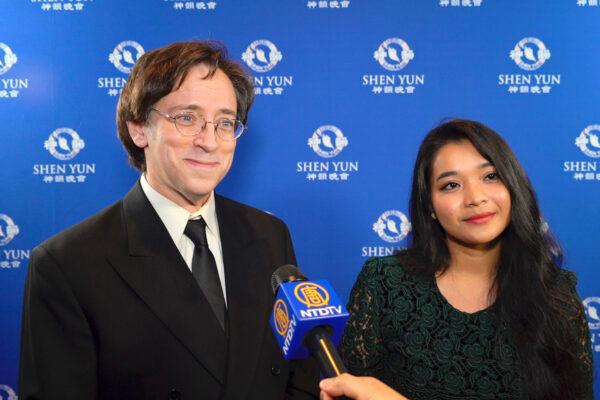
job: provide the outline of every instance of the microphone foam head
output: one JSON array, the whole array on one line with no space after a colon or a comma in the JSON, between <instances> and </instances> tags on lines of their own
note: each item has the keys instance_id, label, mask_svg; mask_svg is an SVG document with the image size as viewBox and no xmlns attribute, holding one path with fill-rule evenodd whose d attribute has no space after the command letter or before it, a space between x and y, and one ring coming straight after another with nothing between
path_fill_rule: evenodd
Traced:
<instances>
[{"instance_id":1,"label":"microphone foam head","mask_svg":"<svg viewBox=\"0 0 600 400\"><path fill-rule=\"evenodd\" d=\"M308 279L301 270L297 267L291 264L287 264L277 268L273 273L271 279L271 286L274 293L276 293L279 287L282 283L294 281L299 280L308 280Z\"/></svg>"}]
</instances>

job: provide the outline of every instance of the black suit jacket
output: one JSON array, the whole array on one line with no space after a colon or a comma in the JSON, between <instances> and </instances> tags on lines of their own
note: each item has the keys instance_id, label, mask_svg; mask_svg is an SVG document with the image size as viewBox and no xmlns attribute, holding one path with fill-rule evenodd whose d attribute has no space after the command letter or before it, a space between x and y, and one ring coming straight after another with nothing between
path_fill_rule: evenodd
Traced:
<instances>
[{"instance_id":1,"label":"black suit jacket","mask_svg":"<svg viewBox=\"0 0 600 400\"><path fill-rule=\"evenodd\" d=\"M32 252L26 284L23 311L19 386L21 399L224 399L255 399L312 398L318 394L318 371L312 361L288 363L284 361L268 323L273 296L269 283L273 270L280 265L296 262L288 230L282 221L263 212L219 196L215 198L224 260L228 310L228 335L224 333L204 296L160 219L142 191L139 181L123 200L41 244Z\"/></svg>"}]
</instances>

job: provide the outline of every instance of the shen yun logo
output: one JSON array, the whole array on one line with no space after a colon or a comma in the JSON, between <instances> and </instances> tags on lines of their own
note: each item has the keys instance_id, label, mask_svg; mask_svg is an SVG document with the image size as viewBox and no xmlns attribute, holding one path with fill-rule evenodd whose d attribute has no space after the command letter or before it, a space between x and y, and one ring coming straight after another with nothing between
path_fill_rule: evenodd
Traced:
<instances>
[{"instance_id":1,"label":"shen yun logo","mask_svg":"<svg viewBox=\"0 0 600 400\"><path fill-rule=\"evenodd\" d=\"M373 231L384 241L393 245L389 246L363 246L360 254L364 257L378 257L391 255L395 252L404 248L396 245L407 237L412 228L411 223L404 213L397 210L387 210L380 215L377 220L372 226Z\"/></svg>"},{"instance_id":2,"label":"shen yun logo","mask_svg":"<svg viewBox=\"0 0 600 400\"><path fill-rule=\"evenodd\" d=\"M272 70L282 59L282 54L272 42L268 40L261 39L254 41L250 44L242 55L242 60L254 71L262 73Z\"/></svg>"},{"instance_id":3,"label":"shen yun logo","mask_svg":"<svg viewBox=\"0 0 600 400\"><path fill-rule=\"evenodd\" d=\"M366 74L362 76L362 85L371 88L372 93L377 94L414 94L416 86L424 84L425 78L424 74L399 74L395 73L405 68L415 56L414 52L404 40L399 38L388 38L382 42L373 54L374 59L378 62L381 67L390 72L387 74Z\"/></svg>"},{"instance_id":4,"label":"shen yun logo","mask_svg":"<svg viewBox=\"0 0 600 400\"><path fill-rule=\"evenodd\" d=\"M0 58L0 75L1 75L9 71L12 67L12 66L16 64L18 60L16 54L13 53L10 47L5 44L0 42L0 51L1 49Z\"/></svg>"},{"instance_id":5,"label":"shen yun logo","mask_svg":"<svg viewBox=\"0 0 600 400\"><path fill-rule=\"evenodd\" d=\"M116 69L125 74L129 74L137 61L145 52L143 47L137 42L129 40L119 43L109 55L108 59L110 62ZM113 76L111 77L98 77L97 82L97 88L106 90L109 97L117 97L126 83L127 79L122 76Z\"/></svg>"},{"instance_id":6,"label":"shen yun logo","mask_svg":"<svg viewBox=\"0 0 600 400\"><path fill-rule=\"evenodd\" d=\"M77 132L69 128L59 128L52 132L48 139L44 143L44 148L49 151L52 156L59 160L65 161L74 158L85 146L83 139L81 139Z\"/></svg>"},{"instance_id":7,"label":"shen yun logo","mask_svg":"<svg viewBox=\"0 0 600 400\"><path fill-rule=\"evenodd\" d=\"M574 144L580 149L582 153L591 158L600 158L600 125L594 124L586 127L578 136L575 140ZM572 173L572 177L577 181L600 181L600 171L598 171L598 162L589 160L584 161L580 160L575 161L563 161L563 172Z\"/></svg>"},{"instance_id":8,"label":"shen yun logo","mask_svg":"<svg viewBox=\"0 0 600 400\"><path fill-rule=\"evenodd\" d=\"M0 399L5 400L18 400L18 397L15 392L12 388L6 385L0 385Z\"/></svg>"},{"instance_id":9,"label":"shen yun logo","mask_svg":"<svg viewBox=\"0 0 600 400\"><path fill-rule=\"evenodd\" d=\"M600 297L587 297L583 302L583 304L588 320L590 332L591 334L592 344L596 352L600 352L599 333L596 331L600 330Z\"/></svg>"},{"instance_id":10,"label":"shen yun logo","mask_svg":"<svg viewBox=\"0 0 600 400\"><path fill-rule=\"evenodd\" d=\"M550 92L554 86L560 85L561 81L561 74L537 74L500 74L498 78L498 84L501 86L508 86L508 92L512 94L518 93L527 94L546 94ZM510 57L518 67L526 71L535 71L542 67L551 56L550 51L542 41L537 38L532 37L528 37L519 41L510 52Z\"/></svg>"},{"instance_id":11,"label":"shen yun logo","mask_svg":"<svg viewBox=\"0 0 600 400\"><path fill-rule=\"evenodd\" d=\"M19 95L21 90L28 88L29 82L28 78L1 78L0 98L17 98ZM7 73L18 61L17 55L12 50L9 46L4 43L0 43L0 75Z\"/></svg>"},{"instance_id":12,"label":"shen yun logo","mask_svg":"<svg viewBox=\"0 0 600 400\"><path fill-rule=\"evenodd\" d=\"M296 164L296 171L300 173L306 173L306 179L309 181L347 181L351 173L358 171L359 165L358 161L298 161ZM326 159L337 157L348 145L348 139L339 128L333 125L323 125L313 132L307 143L310 148L319 156Z\"/></svg>"},{"instance_id":13,"label":"shen yun logo","mask_svg":"<svg viewBox=\"0 0 600 400\"><path fill-rule=\"evenodd\" d=\"M389 243L396 243L401 241L407 236L411 229L411 224L406 216L402 212L395 210L388 210L383 213L373 225L373 230L378 234L380 238Z\"/></svg>"},{"instance_id":14,"label":"shen yun logo","mask_svg":"<svg viewBox=\"0 0 600 400\"><path fill-rule=\"evenodd\" d=\"M528 71L536 70L539 68L550 58L551 54L542 41L536 38L530 37L523 39L518 42L510 53L510 58L521 68Z\"/></svg>"},{"instance_id":15,"label":"shen yun logo","mask_svg":"<svg viewBox=\"0 0 600 400\"><path fill-rule=\"evenodd\" d=\"M40 6L41 10L48 12L48 11L59 12L65 12L69 13L72 12L81 11L84 9L85 3L92 2L95 0L31 0L31 3L41 3Z\"/></svg>"},{"instance_id":16,"label":"shen yun logo","mask_svg":"<svg viewBox=\"0 0 600 400\"><path fill-rule=\"evenodd\" d=\"M202 11L211 10L215 10L217 6L217 1L195 1L197 2L189 1L162 0L160 1L164 2L169 1L173 2L173 9L180 11L183 10L198 10Z\"/></svg>"},{"instance_id":17,"label":"shen yun logo","mask_svg":"<svg viewBox=\"0 0 600 400\"><path fill-rule=\"evenodd\" d=\"M44 183L84 183L89 175L95 174L96 165L85 163L58 163L56 164L34 164L33 169L33 175L41 175ZM76 157L85 146L85 142L76 131L70 128L63 127L53 131L44 143L44 148L56 159L63 161L68 161Z\"/></svg>"},{"instance_id":18,"label":"shen yun logo","mask_svg":"<svg viewBox=\"0 0 600 400\"><path fill-rule=\"evenodd\" d=\"M584 129L576 139L575 143L584 154L590 157L595 158L600 158L600 142L599 138L600 132L600 125L590 125Z\"/></svg>"},{"instance_id":19,"label":"shen yun logo","mask_svg":"<svg viewBox=\"0 0 600 400\"><path fill-rule=\"evenodd\" d=\"M11 217L5 214L0 214L0 246L6 245L12 241L20 232L19 228L14 222Z\"/></svg>"},{"instance_id":20,"label":"shen yun logo","mask_svg":"<svg viewBox=\"0 0 600 400\"><path fill-rule=\"evenodd\" d=\"M143 47L137 42L128 40L119 43L109 55L109 61L121 72L128 74L130 73L135 63L145 52Z\"/></svg>"},{"instance_id":21,"label":"shen yun logo","mask_svg":"<svg viewBox=\"0 0 600 400\"><path fill-rule=\"evenodd\" d=\"M254 71L262 74L271 71L283 58L282 54L272 41L264 39L252 41L242 55L242 60ZM287 87L293 87L293 76L289 75L260 75L254 77L255 95L281 95Z\"/></svg>"},{"instance_id":22,"label":"shen yun logo","mask_svg":"<svg viewBox=\"0 0 600 400\"><path fill-rule=\"evenodd\" d=\"M341 130L335 126L331 125L325 125L320 127L316 130L308 141L308 144L315 153L324 158L331 158L337 156L348 144L348 139L343 134Z\"/></svg>"},{"instance_id":23,"label":"shen yun logo","mask_svg":"<svg viewBox=\"0 0 600 400\"><path fill-rule=\"evenodd\" d=\"M0 269L4 270L9 269L15 269L20 267L23 261L29 260L30 254L30 249L23 249L5 248L0 255ZM8 215L4 214L0 214L0 246L4 246L8 244L20 233L20 229ZM0 392L2 389L2 385L0 385Z\"/></svg>"},{"instance_id":24,"label":"shen yun logo","mask_svg":"<svg viewBox=\"0 0 600 400\"><path fill-rule=\"evenodd\" d=\"M374 57L382 67L389 71L398 71L404 68L414 57L414 53L403 39L395 38L389 38L384 41L374 53Z\"/></svg>"}]
</instances>

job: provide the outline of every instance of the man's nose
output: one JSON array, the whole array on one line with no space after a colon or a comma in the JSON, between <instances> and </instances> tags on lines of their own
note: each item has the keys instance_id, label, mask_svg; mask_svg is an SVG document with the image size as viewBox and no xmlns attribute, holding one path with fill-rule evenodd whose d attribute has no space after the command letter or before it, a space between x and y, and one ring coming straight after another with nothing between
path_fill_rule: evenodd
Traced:
<instances>
[{"instance_id":1,"label":"man's nose","mask_svg":"<svg viewBox=\"0 0 600 400\"><path fill-rule=\"evenodd\" d=\"M195 135L193 141L194 145L201 147L208 151L216 149L218 146L218 141L216 129L217 129L216 124L212 123L214 122L207 121L203 128Z\"/></svg>"}]
</instances>

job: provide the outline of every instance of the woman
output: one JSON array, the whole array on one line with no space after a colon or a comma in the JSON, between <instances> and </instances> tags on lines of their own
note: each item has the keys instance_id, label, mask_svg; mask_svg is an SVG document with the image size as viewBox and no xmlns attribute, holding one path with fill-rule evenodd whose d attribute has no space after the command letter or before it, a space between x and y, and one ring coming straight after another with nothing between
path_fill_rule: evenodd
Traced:
<instances>
[{"instance_id":1,"label":"woman","mask_svg":"<svg viewBox=\"0 0 600 400\"><path fill-rule=\"evenodd\" d=\"M362 270L352 291L349 306L351 316L342 339L341 352L351 373L378 378L409 399L592 399L592 357L586 319L575 289L576 277L561 268L561 253L544 226L532 187L524 171L503 139L491 129L475 121L451 120L432 130L421 144L414 169L410 208L413 227L412 243L408 249L394 256L369 260Z\"/></svg>"}]
</instances>

